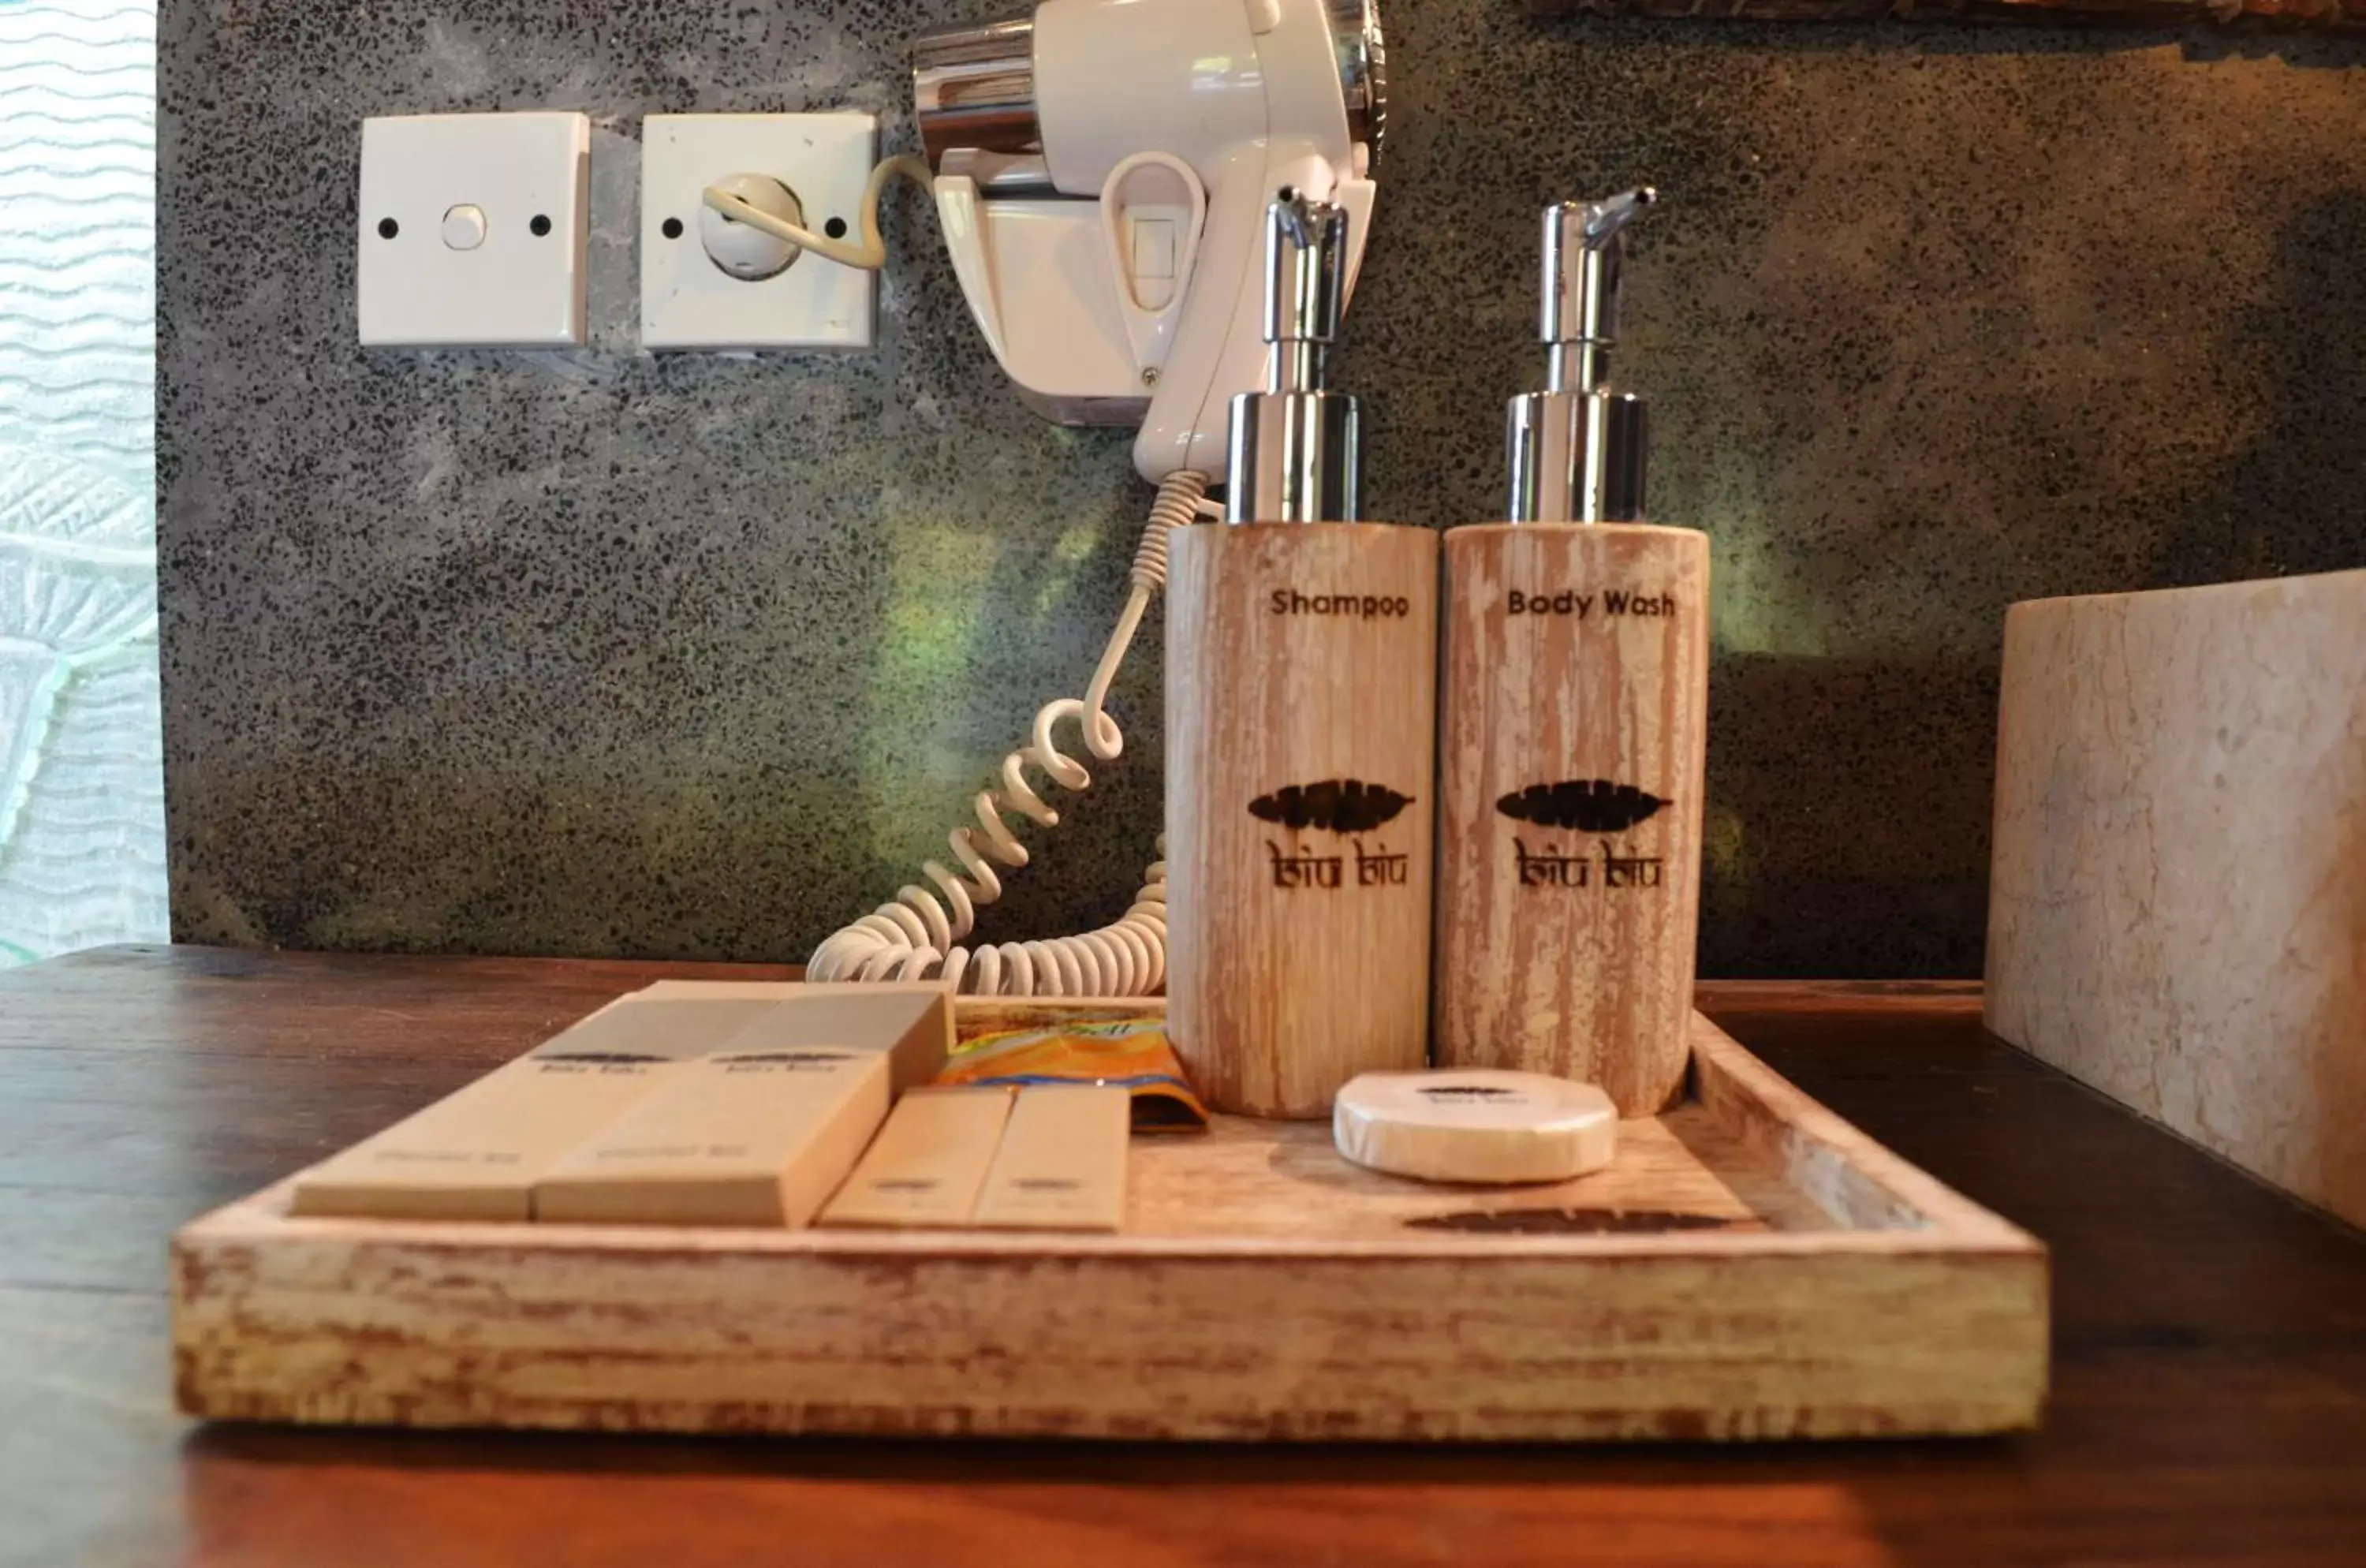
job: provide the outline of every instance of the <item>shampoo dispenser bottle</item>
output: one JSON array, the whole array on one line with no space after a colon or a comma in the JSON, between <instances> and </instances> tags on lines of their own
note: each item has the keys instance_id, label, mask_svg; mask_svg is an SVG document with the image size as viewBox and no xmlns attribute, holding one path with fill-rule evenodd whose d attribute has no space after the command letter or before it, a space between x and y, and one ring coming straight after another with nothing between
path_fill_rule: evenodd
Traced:
<instances>
[{"instance_id":1,"label":"shampoo dispenser bottle","mask_svg":"<svg viewBox=\"0 0 2366 1568\"><path fill-rule=\"evenodd\" d=\"M1679 1094L1685 1076L1697 919L1709 622L1707 536L1696 530L1644 525L1646 404L1610 384L1619 305L1622 228L1655 198L1647 187L1597 202L1560 204L1544 211L1541 335L1549 353L1549 389L1515 398L1508 412L1512 521L1455 528L1447 533L1435 1036L1441 1066L1523 1069L1598 1083L1626 1117L1656 1114Z\"/></svg>"},{"instance_id":2,"label":"shampoo dispenser bottle","mask_svg":"<svg viewBox=\"0 0 2366 1568\"><path fill-rule=\"evenodd\" d=\"M1273 345L1267 389L1233 400L1226 521L1179 528L1172 535L1166 648L1168 1034L1200 1093L1219 1110L1270 1117L1324 1117L1340 1086L1365 1070L1421 1068L1426 1062L1436 707L1437 539L1431 530L1358 521L1358 407L1353 397L1325 389L1325 361L1343 308L1344 211L1286 191L1267 211L1266 335Z\"/></svg>"}]
</instances>

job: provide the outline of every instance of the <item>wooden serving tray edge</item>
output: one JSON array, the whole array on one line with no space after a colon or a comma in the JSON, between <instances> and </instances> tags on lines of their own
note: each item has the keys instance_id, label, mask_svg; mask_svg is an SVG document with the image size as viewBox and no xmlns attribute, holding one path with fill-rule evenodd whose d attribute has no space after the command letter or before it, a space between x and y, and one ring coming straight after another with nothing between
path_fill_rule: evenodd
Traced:
<instances>
[{"instance_id":1,"label":"wooden serving tray edge","mask_svg":"<svg viewBox=\"0 0 2366 1568\"><path fill-rule=\"evenodd\" d=\"M1818 1438L1991 1433L2035 1425L2047 1379L2047 1257L2038 1241L1914 1168L1797 1090L1713 1024L1695 1014L1691 1089L1703 1107L1832 1217L1832 1229L1572 1235L1406 1234L1383 1239L807 1231L734 1232L289 1219L285 1182L192 1222L174 1238L172 1290L176 1393L182 1410L199 1418L432 1427L1195 1439L1522 1440Z\"/></svg>"}]
</instances>

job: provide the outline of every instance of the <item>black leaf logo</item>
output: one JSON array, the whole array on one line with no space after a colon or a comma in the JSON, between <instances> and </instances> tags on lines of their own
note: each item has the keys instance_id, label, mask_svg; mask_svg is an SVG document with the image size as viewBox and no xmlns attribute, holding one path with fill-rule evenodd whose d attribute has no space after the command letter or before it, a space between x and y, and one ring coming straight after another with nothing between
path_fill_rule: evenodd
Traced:
<instances>
[{"instance_id":1,"label":"black leaf logo","mask_svg":"<svg viewBox=\"0 0 2366 1568\"><path fill-rule=\"evenodd\" d=\"M1507 817L1542 826L1596 833L1617 832L1650 818L1669 803L1634 786L1594 778L1533 785L1498 799L1497 809Z\"/></svg>"},{"instance_id":2,"label":"black leaf logo","mask_svg":"<svg viewBox=\"0 0 2366 1568\"><path fill-rule=\"evenodd\" d=\"M1379 784L1349 780L1328 780L1303 785L1290 785L1254 799L1248 807L1253 817L1296 829L1313 827L1342 833L1359 833L1377 829L1396 818L1414 799Z\"/></svg>"},{"instance_id":3,"label":"black leaf logo","mask_svg":"<svg viewBox=\"0 0 2366 1568\"><path fill-rule=\"evenodd\" d=\"M1415 1217L1403 1222L1408 1228L1479 1235L1645 1235L1721 1228L1735 1223L1722 1217L1680 1212L1601 1208L1556 1207L1462 1212Z\"/></svg>"}]
</instances>

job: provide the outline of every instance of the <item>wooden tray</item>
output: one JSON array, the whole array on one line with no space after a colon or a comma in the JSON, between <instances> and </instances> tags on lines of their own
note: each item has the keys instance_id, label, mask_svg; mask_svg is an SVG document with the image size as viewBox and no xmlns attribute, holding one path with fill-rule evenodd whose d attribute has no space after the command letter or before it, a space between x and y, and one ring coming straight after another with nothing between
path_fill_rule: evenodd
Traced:
<instances>
[{"instance_id":1,"label":"wooden tray","mask_svg":"<svg viewBox=\"0 0 2366 1568\"><path fill-rule=\"evenodd\" d=\"M292 1219L285 1183L191 1223L174 1242L174 1326L180 1406L205 1418L411 1426L1246 1439L1737 1438L1988 1433L2034 1425L2047 1381L2046 1255L2035 1239L1932 1181L1802 1095L1706 1020L1695 1016L1691 1100L1659 1121L1627 1123L1614 1168L1566 1185L1509 1189L1438 1188L1359 1171L1331 1154L1327 1125L1220 1120L1209 1135L1136 1140L1127 1234L1112 1236L803 1231L776 1233Z\"/></svg>"}]
</instances>

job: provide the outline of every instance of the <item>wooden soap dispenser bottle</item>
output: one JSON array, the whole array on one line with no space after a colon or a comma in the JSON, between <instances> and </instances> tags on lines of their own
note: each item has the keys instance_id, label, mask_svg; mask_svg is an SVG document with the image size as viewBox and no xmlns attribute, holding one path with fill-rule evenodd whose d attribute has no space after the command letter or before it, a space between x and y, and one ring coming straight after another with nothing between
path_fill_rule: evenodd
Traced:
<instances>
[{"instance_id":1,"label":"wooden soap dispenser bottle","mask_svg":"<svg viewBox=\"0 0 2366 1568\"><path fill-rule=\"evenodd\" d=\"M1529 1069L1598 1083L1626 1117L1656 1114L1680 1093L1685 1074L1696 936L1710 604L1707 536L1696 530L1643 524L1647 410L1641 398L1612 389L1624 226L1655 198L1648 186L1598 202L1557 204L1544 211L1541 335L1549 352L1549 389L1515 398L1509 408L1510 521L1449 529L1445 537L1444 675L1435 1028L1440 1065Z\"/></svg>"},{"instance_id":2,"label":"wooden soap dispenser bottle","mask_svg":"<svg viewBox=\"0 0 2366 1568\"><path fill-rule=\"evenodd\" d=\"M1167 1032L1200 1093L1219 1110L1276 1118L1326 1116L1337 1088L1364 1070L1421 1068L1426 1061L1436 706L1437 540L1429 529L1358 521L1357 400L1325 388L1325 360L1343 307L1344 210L1285 190L1267 211L1266 336L1273 345L1267 389L1233 400L1226 521L1176 530L1166 596Z\"/></svg>"}]
</instances>

